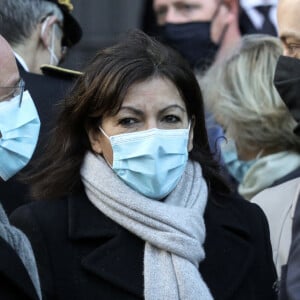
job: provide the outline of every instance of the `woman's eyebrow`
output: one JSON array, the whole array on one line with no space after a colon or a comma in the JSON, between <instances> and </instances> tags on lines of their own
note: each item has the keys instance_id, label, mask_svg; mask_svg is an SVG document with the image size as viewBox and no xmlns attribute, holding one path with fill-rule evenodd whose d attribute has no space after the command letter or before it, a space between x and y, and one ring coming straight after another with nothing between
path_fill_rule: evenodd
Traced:
<instances>
[{"instance_id":1,"label":"woman's eyebrow","mask_svg":"<svg viewBox=\"0 0 300 300\"><path fill-rule=\"evenodd\" d=\"M185 108L177 104L173 104L175 105L170 105L162 109L160 112L163 112L167 110L175 108L175 109L177 108L181 110L182 112L186 112Z\"/></svg>"},{"instance_id":2,"label":"woman's eyebrow","mask_svg":"<svg viewBox=\"0 0 300 300\"><path fill-rule=\"evenodd\" d=\"M135 114L139 115L143 115L144 113L143 111L131 106L122 106L119 111L119 112L124 111L128 111Z\"/></svg>"},{"instance_id":3,"label":"woman's eyebrow","mask_svg":"<svg viewBox=\"0 0 300 300\"><path fill-rule=\"evenodd\" d=\"M135 114L139 115L143 115L144 113L143 111L134 107L130 106L122 106L119 112L124 111L128 111ZM166 107L165 107L158 112L162 113L170 109L179 109L183 112L186 112L185 108L177 104L172 104L174 105L170 105Z\"/></svg>"}]
</instances>

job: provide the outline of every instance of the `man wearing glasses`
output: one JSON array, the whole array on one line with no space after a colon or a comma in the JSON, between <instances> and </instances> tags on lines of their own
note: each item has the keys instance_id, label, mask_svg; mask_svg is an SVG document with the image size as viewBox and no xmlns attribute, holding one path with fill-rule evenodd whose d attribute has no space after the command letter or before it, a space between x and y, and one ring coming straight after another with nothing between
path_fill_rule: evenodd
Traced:
<instances>
[{"instance_id":1,"label":"man wearing glasses","mask_svg":"<svg viewBox=\"0 0 300 300\"><path fill-rule=\"evenodd\" d=\"M33 152L38 138L40 124L38 115L36 109L28 91L24 91L24 82L20 77L12 51L6 42L0 34L0 180L7 180L26 165ZM36 300L41 299L41 295L39 279L33 253L29 242L25 235L9 224L8 220L0 201L0 299L19 299Z\"/></svg>"},{"instance_id":2,"label":"man wearing glasses","mask_svg":"<svg viewBox=\"0 0 300 300\"><path fill-rule=\"evenodd\" d=\"M17 62L20 74L26 83L26 87L33 98L40 117L41 125L40 133L37 147L32 160L41 155L48 138L48 134L52 127L55 119L57 103L64 98L66 92L70 87L74 79L80 73L69 70L66 73L64 69L56 67L66 54L66 49L72 47L80 40L82 33L80 26L71 14L73 7L71 0L1 0L0 11L0 32L13 49ZM29 200L28 193L28 187L12 178L4 184L0 182L0 197L7 212L10 213L17 207Z\"/></svg>"}]
</instances>

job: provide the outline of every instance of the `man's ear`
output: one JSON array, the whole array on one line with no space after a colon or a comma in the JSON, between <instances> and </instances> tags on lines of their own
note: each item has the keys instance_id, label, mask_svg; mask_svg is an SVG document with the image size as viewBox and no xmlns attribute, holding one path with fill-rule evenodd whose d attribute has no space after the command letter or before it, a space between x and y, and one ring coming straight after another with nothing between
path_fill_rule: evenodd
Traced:
<instances>
[{"instance_id":1,"label":"man's ear","mask_svg":"<svg viewBox=\"0 0 300 300\"><path fill-rule=\"evenodd\" d=\"M212 24L211 31L211 39L216 43L221 43L228 28L229 27L233 24L238 24L239 16L239 7L238 0L221 0L219 6L220 4L218 11Z\"/></svg>"},{"instance_id":2,"label":"man's ear","mask_svg":"<svg viewBox=\"0 0 300 300\"><path fill-rule=\"evenodd\" d=\"M53 26L57 20L58 20L56 16L49 16L42 22L41 27L40 38L43 44L46 48L50 47L52 34Z\"/></svg>"},{"instance_id":3,"label":"man's ear","mask_svg":"<svg viewBox=\"0 0 300 300\"><path fill-rule=\"evenodd\" d=\"M223 3L227 8L230 13L230 15L232 19L230 20L231 22L234 21L238 20L239 16L239 0L223 0Z\"/></svg>"},{"instance_id":4,"label":"man's ear","mask_svg":"<svg viewBox=\"0 0 300 300\"><path fill-rule=\"evenodd\" d=\"M92 149L95 153L100 154L103 152L101 142L100 135L102 134L98 131L96 131L92 128L86 129L87 131L87 132L90 143Z\"/></svg>"}]
</instances>

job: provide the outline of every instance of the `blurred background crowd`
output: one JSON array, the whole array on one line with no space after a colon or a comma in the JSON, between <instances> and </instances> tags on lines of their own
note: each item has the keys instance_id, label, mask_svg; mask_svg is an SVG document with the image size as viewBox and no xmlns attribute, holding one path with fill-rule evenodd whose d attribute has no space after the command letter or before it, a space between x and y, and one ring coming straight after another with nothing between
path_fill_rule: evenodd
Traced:
<instances>
[{"instance_id":1,"label":"blurred background crowd","mask_svg":"<svg viewBox=\"0 0 300 300\"><path fill-rule=\"evenodd\" d=\"M88 3L83 0L73 0L74 9L73 14L80 24L83 31L83 36L81 40L67 57L63 65L71 68L78 69L92 57L97 50L115 43L122 34L133 28L139 28L150 34L157 33L156 17L153 8L153 0L103 0L99 1L95 0L89 0ZM253 33L268 33L273 35L277 35L277 27L276 12L277 0L263 1L257 1L246 0L240 1L240 28L242 34ZM268 7L263 13L253 7L263 7ZM264 15L268 17L267 25L260 19Z\"/></svg>"}]
</instances>

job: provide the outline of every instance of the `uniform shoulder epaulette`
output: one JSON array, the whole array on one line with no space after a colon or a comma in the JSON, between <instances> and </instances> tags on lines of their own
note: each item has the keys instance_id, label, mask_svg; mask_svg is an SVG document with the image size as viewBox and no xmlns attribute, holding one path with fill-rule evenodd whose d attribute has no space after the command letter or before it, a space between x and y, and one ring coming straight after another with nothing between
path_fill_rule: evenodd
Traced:
<instances>
[{"instance_id":1,"label":"uniform shoulder epaulette","mask_svg":"<svg viewBox=\"0 0 300 300\"><path fill-rule=\"evenodd\" d=\"M47 64L43 64L40 68L41 68L43 74L51 76L58 78L69 79L75 79L82 75L83 73L79 71L74 70L60 67Z\"/></svg>"}]
</instances>

